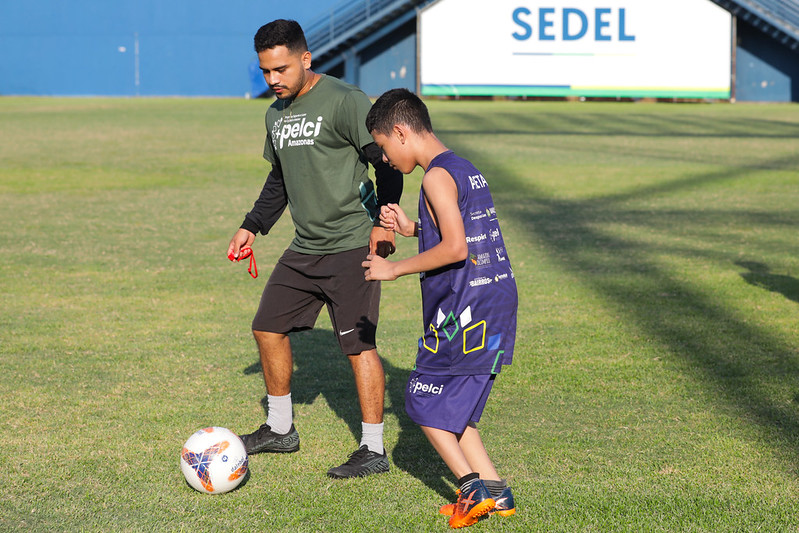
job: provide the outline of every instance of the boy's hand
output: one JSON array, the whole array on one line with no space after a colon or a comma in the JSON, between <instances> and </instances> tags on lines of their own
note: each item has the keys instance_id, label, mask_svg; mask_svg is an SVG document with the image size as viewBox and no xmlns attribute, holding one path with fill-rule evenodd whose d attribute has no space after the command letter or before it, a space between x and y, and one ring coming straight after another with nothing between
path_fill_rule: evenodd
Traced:
<instances>
[{"instance_id":1,"label":"boy's hand","mask_svg":"<svg viewBox=\"0 0 799 533\"><path fill-rule=\"evenodd\" d=\"M414 236L415 230L415 222L410 220L398 204L390 203L381 207L380 220L382 226L387 229L392 230L406 237Z\"/></svg>"},{"instance_id":2,"label":"boy's hand","mask_svg":"<svg viewBox=\"0 0 799 533\"><path fill-rule=\"evenodd\" d=\"M378 280L391 281L397 279L397 277L393 272L393 262L392 262L377 255L369 254L366 260L362 262L362 265L365 269L365 279L368 281Z\"/></svg>"}]
</instances>

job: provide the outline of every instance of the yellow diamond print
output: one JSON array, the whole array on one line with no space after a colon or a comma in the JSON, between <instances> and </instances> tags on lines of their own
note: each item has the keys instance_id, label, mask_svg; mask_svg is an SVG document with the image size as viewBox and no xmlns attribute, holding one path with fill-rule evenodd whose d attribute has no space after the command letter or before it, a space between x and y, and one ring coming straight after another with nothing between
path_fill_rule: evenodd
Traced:
<instances>
[{"instance_id":1,"label":"yellow diamond print","mask_svg":"<svg viewBox=\"0 0 799 533\"><path fill-rule=\"evenodd\" d=\"M434 326L431 323L429 328L434 332L434 333L436 340L435 348L434 349L428 346L427 346L426 342L427 338L423 336L423 343L424 347L433 353L437 353L439 345L439 342L438 333Z\"/></svg>"},{"instance_id":2,"label":"yellow diamond print","mask_svg":"<svg viewBox=\"0 0 799 533\"><path fill-rule=\"evenodd\" d=\"M485 319L468 328L463 330L463 353L466 354L484 348L485 344L486 326ZM479 346L475 346L467 350L467 333L472 330L481 326L482 326L481 330L479 333L481 338Z\"/></svg>"}]
</instances>

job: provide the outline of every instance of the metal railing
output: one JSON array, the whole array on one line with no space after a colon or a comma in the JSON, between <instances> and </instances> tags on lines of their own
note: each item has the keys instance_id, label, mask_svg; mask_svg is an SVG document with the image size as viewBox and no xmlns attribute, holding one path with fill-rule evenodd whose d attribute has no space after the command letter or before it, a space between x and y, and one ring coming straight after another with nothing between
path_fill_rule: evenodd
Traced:
<instances>
[{"instance_id":1,"label":"metal railing","mask_svg":"<svg viewBox=\"0 0 799 533\"><path fill-rule=\"evenodd\" d=\"M799 48L799 0L712 0L716 3L730 11L741 19L751 23L778 38L795 50ZM777 30L773 32L770 28Z\"/></svg>"},{"instance_id":2,"label":"metal railing","mask_svg":"<svg viewBox=\"0 0 799 533\"><path fill-rule=\"evenodd\" d=\"M390 12L412 7L430 1L420 0L352 0L338 4L330 9L328 13L319 17L311 22L304 28L309 49L315 51L325 47L351 33L353 29L361 25L367 25L371 18L375 18L386 12Z\"/></svg>"},{"instance_id":3,"label":"metal railing","mask_svg":"<svg viewBox=\"0 0 799 533\"><path fill-rule=\"evenodd\" d=\"M792 26L799 32L799 1L795 0L761 0L755 1L751 0L747 0L740 3L749 5L758 6L762 9L769 11L782 22L786 23Z\"/></svg>"}]
</instances>

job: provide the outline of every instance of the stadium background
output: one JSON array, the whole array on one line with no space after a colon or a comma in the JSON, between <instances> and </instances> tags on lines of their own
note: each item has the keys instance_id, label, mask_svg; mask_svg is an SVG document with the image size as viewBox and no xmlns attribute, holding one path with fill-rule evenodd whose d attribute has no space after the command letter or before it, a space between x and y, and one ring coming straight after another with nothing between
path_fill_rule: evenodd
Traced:
<instances>
[{"instance_id":1,"label":"stadium background","mask_svg":"<svg viewBox=\"0 0 799 533\"><path fill-rule=\"evenodd\" d=\"M313 0L290 4L260 0L233 0L223 3L206 0L126 0L103 2L96 0L32 0L28 2L5 2L0 9L0 95L216 96L235 97L261 96L265 91L251 47L252 33L264 22L278 17L297 18L307 31L316 71L327 72L359 85L373 97L394 86L419 90L419 48L425 46L417 38L419 12L434 0ZM795 0L689 0L698 4L712 2L731 13L730 99L738 101L799 101L799 2ZM651 10L671 9L668 3L652 3ZM684 20L692 18L691 8L676 14ZM676 27L672 35L675 41L684 37ZM519 6L541 5L519 0ZM492 43L492 35L485 35L486 43ZM664 50L674 43L662 42Z\"/></svg>"}]
</instances>

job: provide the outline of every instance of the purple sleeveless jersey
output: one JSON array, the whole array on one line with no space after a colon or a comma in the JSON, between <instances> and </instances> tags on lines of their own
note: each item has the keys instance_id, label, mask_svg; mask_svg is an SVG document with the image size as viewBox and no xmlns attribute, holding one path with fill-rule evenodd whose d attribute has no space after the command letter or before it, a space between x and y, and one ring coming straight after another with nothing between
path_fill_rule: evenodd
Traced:
<instances>
[{"instance_id":1,"label":"purple sleeveless jersey","mask_svg":"<svg viewBox=\"0 0 799 533\"><path fill-rule=\"evenodd\" d=\"M425 333L420 340L415 369L423 374L452 375L495 374L500 372L502 366L511 363L515 337L518 298L515 280L487 183L483 176L470 162L448 151L435 157L427 170L437 167L445 169L455 181L458 191L458 201L464 225L469 254L465 261L420 274ZM426 251L440 242L441 236L426 207L423 192L419 195L419 253Z\"/></svg>"}]
</instances>

